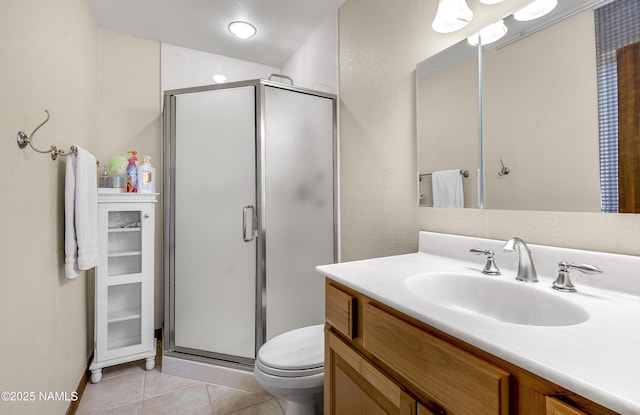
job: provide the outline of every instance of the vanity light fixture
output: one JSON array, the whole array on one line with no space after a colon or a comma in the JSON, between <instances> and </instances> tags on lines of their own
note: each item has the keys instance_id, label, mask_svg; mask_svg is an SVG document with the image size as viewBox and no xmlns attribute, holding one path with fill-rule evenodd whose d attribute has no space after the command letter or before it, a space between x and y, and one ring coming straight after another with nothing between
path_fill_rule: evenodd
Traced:
<instances>
[{"instance_id":1,"label":"vanity light fixture","mask_svg":"<svg viewBox=\"0 0 640 415\"><path fill-rule=\"evenodd\" d=\"M536 19L547 14L553 10L556 6L558 2L557 0L534 0L533 2L513 14L513 18L518 21L528 21Z\"/></svg>"},{"instance_id":2,"label":"vanity light fixture","mask_svg":"<svg viewBox=\"0 0 640 415\"><path fill-rule=\"evenodd\" d=\"M246 39L251 37L255 35L257 31L256 27L251 24L247 22L241 21L234 21L228 25L228 30L233 34L240 39Z\"/></svg>"},{"instance_id":3,"label":"vanity light fixture","mask_svg":"<svg viewBox=\"0 0 640 415\"><path fill-rule=\"evenodd\" d=\"M450 33L465 27L473 18L473 12L468 6L465 0L439 0L437 12L432 23L433 30L439 33Z\"/></svg>"},{"instance_id":4,"label":"vanity light fixture","mask_svg":"<svg viewBox=\"0 0 640 415\"><path fill-rule=\"evenodd\" d=\"M483 46L494 42L500 39L505 36L508 30L507 26L504 23L503 19L480 30L480 32L472 35L467 38L468 43L473 46L478 46L481 40Z\"/></svg>"},{"instance_id":5,"label":"vanity light fixture","mask_svg":"<svg viewBox=\"0 0 640 415\"><path fill-rule=\"evenodd\" d=\"M226 82L227 78L228 77L222 74L214 74L212 77L213 81L217 84L220 84Z\"/></svg>"}]
</instances>

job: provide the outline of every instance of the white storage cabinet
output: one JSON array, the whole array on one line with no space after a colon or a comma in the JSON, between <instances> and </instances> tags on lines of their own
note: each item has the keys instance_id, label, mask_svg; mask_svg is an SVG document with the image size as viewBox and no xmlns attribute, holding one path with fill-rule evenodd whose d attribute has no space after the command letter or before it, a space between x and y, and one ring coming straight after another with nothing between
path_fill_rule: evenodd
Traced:
<instances>
[{"instance_id":1,"label":"white storage cabinet","mask_svg":"<svg viewBox=\"0 0 640 415\"><path fill-rule=\"evenodd\" d=\"M99 382L102 377L102 369L109 366L146 358L146 369L151 370L155 367L156 344L154 336L154 238L156 194L116 193L98 193L98 216L99 264L96 270L95 297L94 358L90 366L92 384Z\"/></svg>"}]
</instances>

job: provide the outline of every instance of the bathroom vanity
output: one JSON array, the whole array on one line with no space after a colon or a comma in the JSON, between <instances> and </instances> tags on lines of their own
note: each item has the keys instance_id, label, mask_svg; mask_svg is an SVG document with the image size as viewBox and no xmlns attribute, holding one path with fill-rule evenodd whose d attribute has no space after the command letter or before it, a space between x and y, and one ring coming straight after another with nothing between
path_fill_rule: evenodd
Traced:
<instances>
[{"instance_id":1,"label":"bathroom vanity","mask_svg":"<svg viewBox=\"0 0 640 415\"><path fill-rule=\"evenodd\" d=\"M640 329L633 318L640 315L640 299L637 282L640 259L629 256L529 245L539 277L539 283L526 283L515 280L519 256L501 251L503 241L421 232L419 253L317 267L326 278L325 379L325 412L331 414L365 413L370 414L636 414L640 413L640 359L636 350L640 342ZM578 292L566 293L551 289L559 261L590 263L604 270L600 275L584 276L578 272L570 272ZM483 275L484 259L470 254L471 248L493 249L501 275Z\"/></svg>"}]
</instances>

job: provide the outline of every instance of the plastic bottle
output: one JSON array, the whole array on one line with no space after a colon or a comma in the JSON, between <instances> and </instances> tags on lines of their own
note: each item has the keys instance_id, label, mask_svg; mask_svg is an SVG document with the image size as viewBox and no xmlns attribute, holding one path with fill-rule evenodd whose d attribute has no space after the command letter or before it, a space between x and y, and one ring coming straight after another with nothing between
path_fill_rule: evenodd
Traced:
<instances>
[{"instance_id":1,"label":"plastic bottle","mask_svg":"<svg viewBox=\"0 0 640 415\"><path fill-rule=\"evenodd\" d=\"M137 151L129 151L128 153L132 155L128 160L129 163L127 167L126 174L126 192L133 193L137 192L138 184L138 178L136 161L137 161Z\"/></svg>"},{"instance_id":2,"label":"plastic bottle","mask_svg":"<svg viewBox=\"0 0 640 415\"><path fill-rule=\"evenodd\" d=\"M138 168L138 193L155 193L155 168L152 167L150 163L151 159L147 154L143 158L142 164Z\"/></svg>"},{"instance_id":3,"label":"plastic bottle","mask_svg":"<svg viewBox=\"0 0 640 415\"><path fill-rule=\"evenodd\" d=\"M108 173L106 168L108 167L104 166L104 170L102 174L102 175L99 176L99 183L98 187L103 188L111 188L111 178Z\"/></svg>"}]
</instances>

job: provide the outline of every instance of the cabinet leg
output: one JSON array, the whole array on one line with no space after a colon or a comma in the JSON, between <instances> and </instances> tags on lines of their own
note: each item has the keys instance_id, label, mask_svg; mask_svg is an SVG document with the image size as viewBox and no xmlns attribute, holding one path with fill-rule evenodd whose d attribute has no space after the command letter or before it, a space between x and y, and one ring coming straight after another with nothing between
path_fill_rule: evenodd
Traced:
<instances>
[{"instance_id":1,"label":"cabinet leg","mask_svg":"<svg viewBox=\"0 0 640 415\"><path fill-rule=\"evenodd\" d=\"M93 384L100 382L100 381L102 377L102 369L91 370L91 383L95 383Z\"/></svg>"},{"instance_id":2,"label":"cabinet leg","mask_svg":"<svg viewBox=\"0 0 640 415\"><path fill-rule=\"evenodd\" d=\"M146 362L145 366L147 371L154 369L155 365L155 357L149 357L151 358L146 358Z\"/></svg>"}]
</instances>

